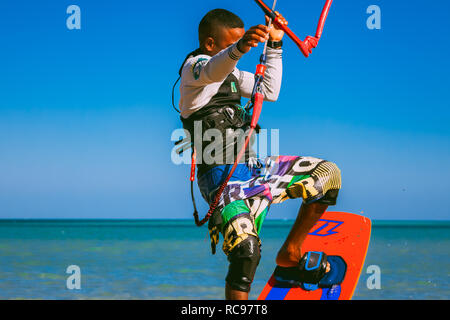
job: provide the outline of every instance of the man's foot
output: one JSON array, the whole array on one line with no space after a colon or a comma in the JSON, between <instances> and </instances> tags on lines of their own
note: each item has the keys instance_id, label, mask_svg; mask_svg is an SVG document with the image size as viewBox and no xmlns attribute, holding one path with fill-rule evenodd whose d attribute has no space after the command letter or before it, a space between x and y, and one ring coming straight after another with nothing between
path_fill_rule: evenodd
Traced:
<instances>
[{"instance_id":1,"label":"man's foot","mask_svg":"<svg viewBox=\"0 0 450 320\"><path fill-rule=\"evenodd\" d=\"M276 260L276 264L281 267L295 267L299 265L299 262L302 257L302 255L301 250L300 250L281 248L277 255ZM331 267L329 262L327 262L326 273L330 272Z\"/></svg>"}]
</instances>

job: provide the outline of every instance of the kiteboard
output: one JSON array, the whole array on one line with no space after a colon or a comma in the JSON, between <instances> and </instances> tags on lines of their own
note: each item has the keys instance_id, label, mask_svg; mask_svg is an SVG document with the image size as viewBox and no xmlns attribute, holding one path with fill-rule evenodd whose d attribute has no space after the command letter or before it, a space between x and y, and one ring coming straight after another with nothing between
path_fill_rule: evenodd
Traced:
<instances>
[{"instance_id":1,"label":"kiteboard","mask_svg":"<svg viewBox=\"0 0 450 320\"><path fill-rule=\"evenodd\" d=\"M330 275L338 273L340 278L336 283L328 284L318 284L314 285L295 282L286 282L285 279L281 280L273 274L272 275L259 296L257 300L351 300L363 267L369 243L371 231L371 221L366 217L350 213L340 212L326 212L310 231L303 244L302 248L302 252L312 252L316 254L323 252L328 256L328 261L331 267Z\"/></svg>"}]
</instances>

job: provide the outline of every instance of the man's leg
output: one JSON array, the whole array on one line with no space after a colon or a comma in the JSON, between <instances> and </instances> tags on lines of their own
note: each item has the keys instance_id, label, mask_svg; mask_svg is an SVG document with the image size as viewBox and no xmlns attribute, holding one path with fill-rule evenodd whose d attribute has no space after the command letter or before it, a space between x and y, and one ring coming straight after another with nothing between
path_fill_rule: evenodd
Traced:
<instances>
[{"instance_id":1,"label":"man's leg","mask_svg":"<svg viewBox=\"0 0 450 320\"><path fill-rule=\"evenodd\" d=\"M329 205L317 202L307 204L302 204L295 221L286 240L278 253L276 260L277 265L284 267L292 267L297 265L302 256L301 247L307 235L311 229L316 224Z\"/></svg>"},{"instance_id":2,"label":"man's leg","mask_svg":"<svg viewBox=\"0 0 450 320\"><path fill-rule=\"evenodd\" d=\"M260 248L259 239L252 235L248 235L248 237L231 250L231 251L228 255L228 259L230 263L228 273L226 277L226 287L225 291L226 299L237 300L243 300L248 299L248 293L250 290L257 266L258 266L260 258Z\"/></svg>"},{"instance_id":3,"label":"man's leg","mask_svg":"<svg viewBox=\"0 0 450 320\"><path fill-rule=\"evenodd\" d=\"M260 260L260 242L254 218L251 214L247 204L242 200L238 200L230 203L221 211L223 228L221 228L224 239L223 250L230 264L226 278L226 282L225 293L226 299L240 300L247 299L256 270Z\"/></svg>"},{"instance_id":4,"label":"man's leg","mask_svg":"<svg viewBox=\"0 0 450 320\"><path fill-rule=\"evenodd\" d=\"M307 203L311 197L321 197L315 201L307 204L303 203L287 238L277 255L276 262L280 267L290 267L297 266L302 256L301 246L311 229L317 222L326 210L329 205L335 205L341 184L341 174L339 169L335 164L331 162L309 157L300 157L295 159L290 171L282 173L286 176L292 176L291 182L283 194L275 194L279 197L273 200L274 203L278 203L290 198L293 199L302 197ZM283 160L290 162L289 158L281 158L281 163L279 167L282 168ZM273 190L277 190L278 186L274 186Z\"/></svg>"}]
</instances>

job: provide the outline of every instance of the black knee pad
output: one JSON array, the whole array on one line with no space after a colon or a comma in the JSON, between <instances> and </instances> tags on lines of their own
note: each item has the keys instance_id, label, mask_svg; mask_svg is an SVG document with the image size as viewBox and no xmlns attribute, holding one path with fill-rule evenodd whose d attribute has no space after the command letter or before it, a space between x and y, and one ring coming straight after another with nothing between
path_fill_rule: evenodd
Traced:
<instances>
[{"instance_id":1,"label":"black knee pad","mask_svg":"<svg viewBox=\"0 0 450 320\"><path fill-rule=\"evenodd\" d=\"M226 279L227 284L233 289L245 292L249 292L255 273L261 257L260 252L259 240L254 236L250 235L247 239L244 240L233 249L228 256L228 259L230 263L228 273Z\"/></svg>"}]
</instances>

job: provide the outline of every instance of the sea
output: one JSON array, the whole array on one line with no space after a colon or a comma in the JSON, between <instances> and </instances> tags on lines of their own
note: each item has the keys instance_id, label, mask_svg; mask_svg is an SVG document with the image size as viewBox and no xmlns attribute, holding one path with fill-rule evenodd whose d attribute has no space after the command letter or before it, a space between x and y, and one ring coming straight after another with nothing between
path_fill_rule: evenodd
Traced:
<instances>
[{"instance_id":1,"label":"sea","mask_svg":"<svg viewBox=\"0 0 450 320\"><path fill-rule=\"evenodd\" d=\"M228 264L220 243L216 254L212 255L206 226L198 229L191 220L0 220L0 299L40 299L61 300L84 299L180 299L195 300L200 299L215 300L224 298L224 287ZM365 264L352 299L374 300L450 299L450 221L375 221L372 225L372 233ZM262 240L262 257L253 282L250 299L256 299L273 271L277 252L293 224L293 220L272 220L266 219L260 235Z\"/></svg>"}]
</instances>

